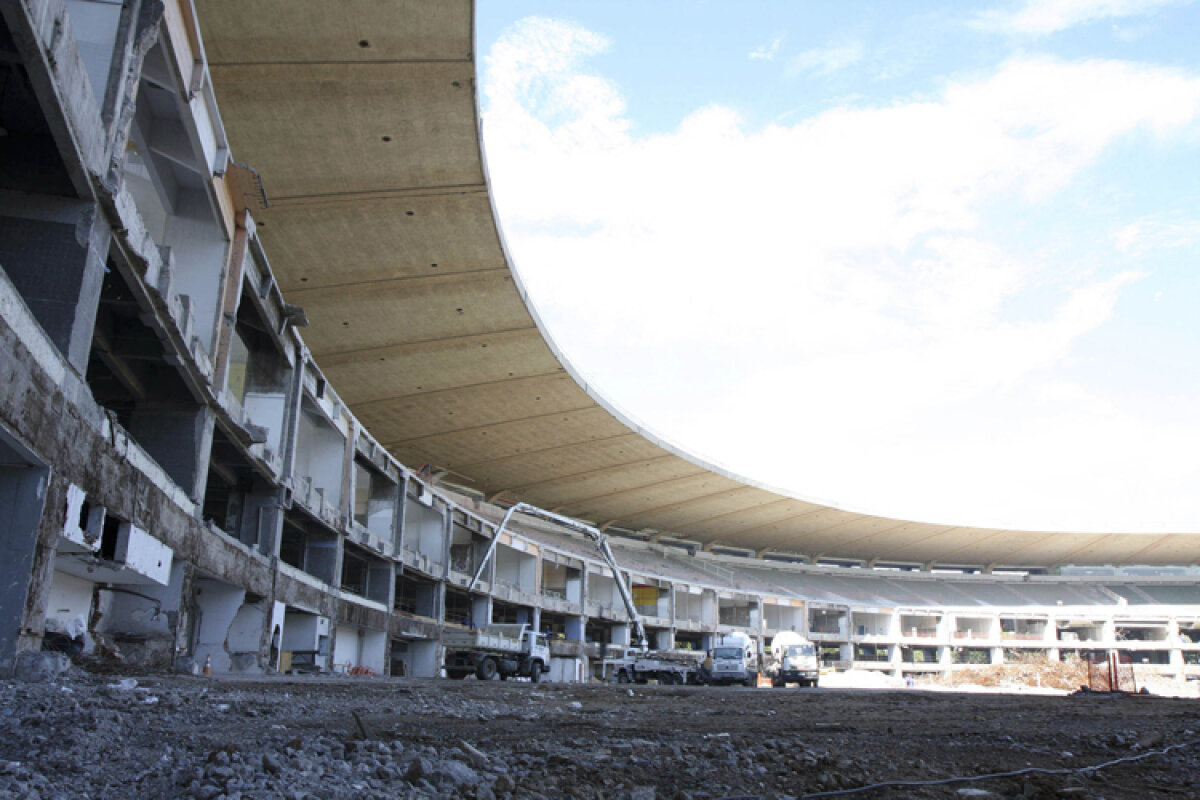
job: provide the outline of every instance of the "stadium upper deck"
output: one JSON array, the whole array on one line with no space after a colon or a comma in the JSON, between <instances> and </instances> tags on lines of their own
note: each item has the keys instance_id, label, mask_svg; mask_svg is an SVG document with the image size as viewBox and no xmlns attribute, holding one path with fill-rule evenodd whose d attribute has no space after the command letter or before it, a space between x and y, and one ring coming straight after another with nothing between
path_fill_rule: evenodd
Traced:
<instances>
[{"instance_id":1,"label":"stadium upper deck","mask_svg":"<svg viewBox=\"0 0 1200 800\"><path fill-rule=\"evenodd\" d=\"M199 0L196 4L213 82L232 152L260 174L270 205L256 214L259 233L287 302L302 306L311 324L304 338L326 376L359 419L396 458L496 500L523 500L614 529L762 551L776 550L808 556L930 565L1186 564L1200 560L1200 535L1101 534L1078 531L1019 531L892 519L812 502L723 471L653 436L605 404L602 388L581 383L540 325L508 257L490 199L478 117L471 1L340 2L336 15L318 2Z\"/></svg>"}]
</instances>

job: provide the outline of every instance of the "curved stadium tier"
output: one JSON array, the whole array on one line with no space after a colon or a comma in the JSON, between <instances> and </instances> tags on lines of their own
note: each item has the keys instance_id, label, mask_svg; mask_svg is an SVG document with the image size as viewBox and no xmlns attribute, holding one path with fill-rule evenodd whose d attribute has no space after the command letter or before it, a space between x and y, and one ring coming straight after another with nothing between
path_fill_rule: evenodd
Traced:
<instances>
[{"instance_id":1,"label":"curved stadium tier","mask_svg":"<svg viewBox=\"0 0 1200 800\"><path fill-rule=\"evenodd\" d=\"M0 45L10 69L0 109L0 482L6 540L0 662L12 670L47 646L120 663L248 674L285 670L434 677L443 674L443 631L492 623L524 623L551 633L552 680L587 681L609 649L630 645L633 627L610 568L589 538L522 516L500 531L506 508L523 501L585 522L606 534L654 648L706 650L720 633L745 633L763 647L777 631L797 630L818 643L825 666L913 674L1034 657L1065 661L1117 650L1154 675L1200 676L1200 535L1001 530L892 519L816 503L713 467L621 416L564 361L533 311L505 249L490 195L480 133L471 2L339 3L213 0L138 4L30 1L4 4Z\"/></svg>"}]
</instances>

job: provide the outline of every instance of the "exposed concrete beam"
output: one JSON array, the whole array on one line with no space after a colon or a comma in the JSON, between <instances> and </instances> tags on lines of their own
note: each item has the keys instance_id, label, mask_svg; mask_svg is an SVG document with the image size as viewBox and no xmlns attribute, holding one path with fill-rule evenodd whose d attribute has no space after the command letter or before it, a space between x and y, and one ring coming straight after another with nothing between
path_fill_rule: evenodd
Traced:
<instances>
[{"instance_id":1,"label":"exposed concrete beam","mask_svg":"<svg viewBox=\"0 0 1200 800\"><path fill-rule=\"evenodd\" d=\"M122 354L118 353L113 345L102 331L96 330L93 334L93 341L99 357L126 386L126 388L140 400L144 400L146 396L146 389L137 375L127 363Z\"/></svg>"},{"instance_id":2,"label":"exposed concrete beam","mask_svg":"<svg viewBox=\"0 0 1200 800\"><path fill-rule=\"evenodd\" d=\"M484 184L466 184L444 185L424 184L419 186L361 190L319 194L302 194L270 197L271 208L306 207L324 207L401 199L432 197L451 195L484 194L488 191Z\"/></svg>"},{"instance_id":3,"label":"exposed concrete beam","mask_svg":"<svg viewBox=\"0 0 1200 800\"><path fill-rule=\"evenodd\" d=\"M413 282L418 282L424 285L435 284L441 282L462 282L466 278L473 278L507 272L507 268L502 266L469 270L448 271L435 276L425 275L405 275L335 284L289 288L288 293L289 300L307 295L336 292L341 293L350 292L361 294L366 288Z\"/></svg>"}]
</instances>

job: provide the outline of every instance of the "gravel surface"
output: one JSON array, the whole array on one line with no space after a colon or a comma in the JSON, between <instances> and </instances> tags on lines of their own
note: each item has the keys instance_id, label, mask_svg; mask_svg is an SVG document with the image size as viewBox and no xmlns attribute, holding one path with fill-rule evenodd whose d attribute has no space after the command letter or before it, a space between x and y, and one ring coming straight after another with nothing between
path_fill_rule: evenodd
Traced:
<instances>
[{"instance_id":1,"label":"gravel surface","mask_svg":"<svg viewBox=\"0 0 1200 800\"><path fill-rule=\"evenodd\" d=\"M1068 774L1031 774L940 786L876 788L850 797L934 797L1111 798L1200 797L1200 717L1196 700L1149 696L964 694L915 690L830 690L584 685L402 679L287 677L253 680L150 675L133 678L73 673L48 683L0 682L0 797L33 798L441 798L771 798L800 797L895 781L927 781L1040 768ZM1100 770L1086 768L1141 755Z\"/></svg>"}]
</instances>

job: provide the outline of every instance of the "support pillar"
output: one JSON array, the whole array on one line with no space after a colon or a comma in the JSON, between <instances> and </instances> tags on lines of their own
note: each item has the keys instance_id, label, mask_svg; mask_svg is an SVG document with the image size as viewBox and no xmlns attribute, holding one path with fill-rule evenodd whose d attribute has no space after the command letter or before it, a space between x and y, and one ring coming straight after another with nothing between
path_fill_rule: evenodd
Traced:
<instances>
[{"instance_id":1,"label":"support pillar","mask_svg":"<svg viewBox=\"0 0 1200 800\"><path fill-rule=\"evenodd\" d=\"M98 216L95 204L90 201L13 191L0 191L0 263L33 315L62 354L81 375L86 373L101 291L106 271L106 257L112 232Z\"/></svg>"}]
</instances>

